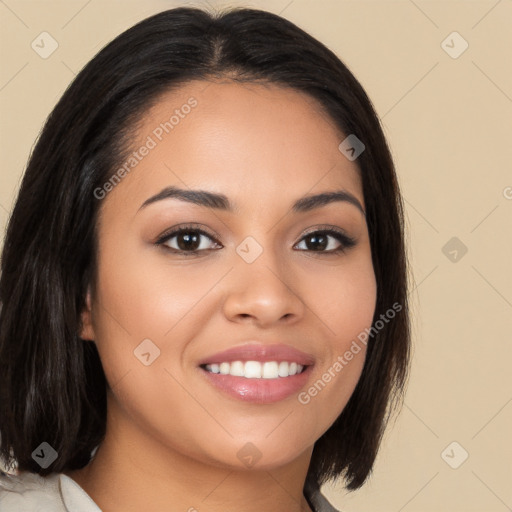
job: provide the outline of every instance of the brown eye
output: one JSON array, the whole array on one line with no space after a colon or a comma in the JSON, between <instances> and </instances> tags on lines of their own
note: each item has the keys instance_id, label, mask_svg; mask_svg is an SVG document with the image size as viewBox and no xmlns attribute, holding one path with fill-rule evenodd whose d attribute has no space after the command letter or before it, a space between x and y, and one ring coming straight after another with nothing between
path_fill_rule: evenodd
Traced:
<instances>
[{"instance_id":1,"label":"brown eye","mask_svg":"<svg viewBox=\"0 0 512 512\"><path fill-rule=\"evenodd\" d=\"M356 245L356 241L342 232L332 229L327 230L320 230L312 232L303 237L301 241L298 245L302 244L301 248L311 252L338 253Z\"/></svg>"},{"instance_id":2,"label":"brown eye","mask_svg":"<svg viewBox=\"0 0 512 512\"><path fill-rule=\"evenodd\" d=\"M183 253L188 253L193 254L201 251L219 248L220 246L212 236L202 229L183 227L162 235L156 243L158 245L162 245L174 252Z\"/></svg>"}]
</instances>

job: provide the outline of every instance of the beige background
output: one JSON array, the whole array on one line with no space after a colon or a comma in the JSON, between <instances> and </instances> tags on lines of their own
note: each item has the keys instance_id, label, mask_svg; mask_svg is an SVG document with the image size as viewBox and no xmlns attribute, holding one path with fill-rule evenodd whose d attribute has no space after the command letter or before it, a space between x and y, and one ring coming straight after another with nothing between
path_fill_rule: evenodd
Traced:
<instances>
[{"instance_id":1,"label":"beige background","mask_svg":"<svg viewBox=\"0 0 512 512\"><path fill-rule=\"evenodd\" d=\"M371 480L361 490L347 494L340 485L324 489L334 504L343 511L438 512L497 512L512 510L512 386L510 369L512 329L512 165L512 0L468 1L315 1L291 0L216 3L210 0L212 6L245 5L280 13L321 40L342 58L366 89L380 115L394 155L407 207L408 236L413 286L414 357L409 388L402 413L387 434ZM131 25L152 13L187 3L167 1L32 1L8 0L0 1L1 47L0 91L2 164L0 171L0 233L4 230L26 160L44 120L72 78L102 46ZM43 31L48 31L60 46L46 61L31 49L31 42ZM455 30L470 46L457 58L450 57L440 44ZM460 51L464 42L451 35L444 44L450 52ZM468 248L465 255L455 246L442 247L454 236ZM464 449L470 456L457 470L447 465L460 463ZM455 440L460 446L443 451ZM206 1L188 4L208 6Z\"/></svg>"}]
</instances>

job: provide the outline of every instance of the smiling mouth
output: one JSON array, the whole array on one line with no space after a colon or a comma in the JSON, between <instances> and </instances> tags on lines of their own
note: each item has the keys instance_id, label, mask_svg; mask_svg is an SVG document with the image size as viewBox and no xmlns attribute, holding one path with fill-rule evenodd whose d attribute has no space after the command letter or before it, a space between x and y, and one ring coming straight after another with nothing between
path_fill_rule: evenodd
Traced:
<instances>
[{"instance_id":1,"label":"smiling mouth","mask_svg":"<svg viewBox=\"0 0 512 512\"><path fill-rule=\"evenodd\" d=\"M201 365L201 368L210 373L224 375L230 375L236 377L242 377L246 379L275 379L291 377L302 373L307 367L307 365L303 365L296 362L279 361L268 361L264 362L254 361L233 361L231 362L225 362Z\"/></svg>"},{"instance_id":2,"label":"smiling mouth","mask_svg":"<svg viewBox=\"0 0 512 512\"><path fill-rule=\"evenodd\" d=\"M223 394L247 403L262 404L269 404L290 398L306 386L312 375L316 362L314 356L286 344L276 344L268 345L252 341L252 342L234 346L230 349L207 356L198 362L198 368L206 382Z\"/></svg>"}]
</instances>

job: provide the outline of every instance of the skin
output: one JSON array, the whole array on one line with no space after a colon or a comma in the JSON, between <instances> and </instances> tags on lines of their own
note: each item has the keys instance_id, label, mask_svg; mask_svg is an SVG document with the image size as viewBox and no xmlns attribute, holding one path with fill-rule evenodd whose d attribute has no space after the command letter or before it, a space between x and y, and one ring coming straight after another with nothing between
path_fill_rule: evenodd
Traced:
<instances>
[{"instance_id":1,"label":"skin","mask_svg":"<svg viewBox=\"0 0 512 512\"><path fill-rule=\"evenodd\" d=\"M102 201L98 229L99 247L96 292L88 296L88 309L84 311L82 337L96 342L109 385L107 433L92 462L85 469L69 472L104 512L152 510L264 511L310 511L302 490L315 441L325 432L342 411L357 384L364 363L365 347L305 406L298 401L297 394L272 404L247 403L222 393L207 381L197 363L201 358L255 339L259 344L285 343L314 356L315 362L306 390L346 352L357 335L371 324L376 302L376 285L365 216L352 203L337 201L305 213L293 213L290 205L302 196L343 189L354 195L365 208L359 168L337 149L344 136L313 99L297 91L276 85L240 84L229 81L193 82L165 95L145 114L132 143L134 151L192 95L198 105L167 134L149 153ZM146 200L170 185L225 194L236 207L234 213L198 206L172 197L139 209ZM193 257L174 253L179 236L168 242L169 248L154 243L168 228L193 223L213 234L219 243L202 236L201 248L210 248ZM355 246L334 255L306 244L305 234L325 224L342 229L357 241ZM145 367L133 353L143 339L150 339L160 349L160 356ZM264 252L250 265L235 250L248 235L256 239ZM262 455L253 467L244 466L236 453L250 441ZM328 250L341 246L336 239L329 236Z\"/></svg>"}]
</instances>

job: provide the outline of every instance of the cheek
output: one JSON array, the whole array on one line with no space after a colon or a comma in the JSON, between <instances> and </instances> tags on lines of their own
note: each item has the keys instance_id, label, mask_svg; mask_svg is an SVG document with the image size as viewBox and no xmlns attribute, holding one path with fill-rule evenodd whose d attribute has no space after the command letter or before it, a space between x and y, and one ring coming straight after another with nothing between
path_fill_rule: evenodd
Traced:
<instances>
[{"instance_id":1,"label":"cheek","mask_svg":"<svg viewBox=\"0 0 512 512\"><path fill-rule=\"evenodd\" d=\"M298 402L309 412L305 416L316 436L320 436L341 413L351 396L359 379L365 362L366 350L365 338L367 331L371 326L375 310L377 289L370 251L359 253L355 258L338 267L329 275L317 276L314 282L310 283L312 291L310 295L313 301L311 308L317 313L325 334L325 351L308 386L298 395Z\"/></svg>"},{"instance_id":2,"label":"cheek","mask_svg":"<svg viewBox=\"0 0 512 512\"><path fill-rule=\"evenodd\" d=\"M94 323L96 342L106 376L111 388L116 388L115 393L125 388L124 395L128 403L135 400L134 408L141 406L142 411L149 402L149 410L155 410L151 404L160 394L162 387L175 390L174 394L164 396L169 403L186 404L188 396L178 399L180 384L170 377L170 372L182 381L181 368L187 352L187 343L204 328L205 319L213 315L214 304L205 298L231 267L217 263L203 263L196 265L185 260L181 266L167 263L164 255L155 254L154 248L123 246L123 239L116 242L113 236L108 243L104 243L100 261ZM123 387L116 387L123 380Z\"/></svg>"},{"instance_id":3,"label":"cheek","mask_svg":"<svg viewBox=\"0 0 512 512\"><path fill-rule=\"evenodd\" d=\"M370 251L364 248L356 253L352 254L342 263L338 266L311 273L311 277L307 284L309 301L308 305L317 316L329 341L328 346L332 356L346 350L352 340L356 339L358 335L371 325L376 305L377 288Z\"/></svg>"},{"instance_id":4,"label":"cheek","mask_svg":"<svg viewBox=\"0 0 512 512\"><path fill-rule=\"evenodd\" d=\"M204 428L214 431L219 427L198 405L187 390L187 382L181 370L181 360L185 352L187 343L205 325L199 319L199 315L204 315L206 301L200 301L214 285L222 274L222 269L214 269L210 272L189 265L186 269L169 268L168 272L160 265L152 264L151 258L143 258L134 251L119 251L119 246L114 250L104 249L100 263L94 327L98 349L107 380L112 391L112 414L126 415L158 439L169 444L169 440L164 433L172 433L171 439L179 439L180 450L192 453L195 441L179 425L188 426L195 421Z\"/></svg>"},{"instance_id":5,"label":"cheek","mask_svg":"<svg viewBox=\"0 0 512 512\"><path fill-rule=\"evenodd\" d=\"M184 259L178 265L175 261L167 260L164 252L159 253L156 248L147 245L122 248L121 244L112 245L103 251L99 272L98 300L100 304L100 314L107 312L111 318L106 318L106 323L124 337L129 337L132 343L148 338L158 342L165 343L186 325L191 325L190 319L200 312L204 312L206 301L201 301L228 270L229 266L211 262L195 263Z\"/></svg>"}]
</instances>

